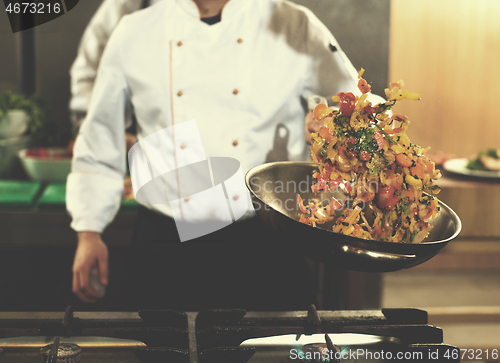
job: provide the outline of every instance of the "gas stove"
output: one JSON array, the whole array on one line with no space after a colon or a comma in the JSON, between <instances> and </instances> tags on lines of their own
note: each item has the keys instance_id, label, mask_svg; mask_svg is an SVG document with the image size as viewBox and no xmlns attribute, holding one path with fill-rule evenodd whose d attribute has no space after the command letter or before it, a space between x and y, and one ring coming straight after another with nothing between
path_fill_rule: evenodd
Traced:
<instances>
[{"instance_id":1,"label":"gas stove","mask_svg":"<svg viewBox=\"0 0 500 363\"><path fill-rule=\"evenodd\" d=\"M312 304L308 311L272 312L248 312L239 309L213 310L198 312L182 312L170 310L142 310L137 313L121 312L73 312L69 306L64 313L50 312L6 312L0 313L0 361L9 363L54 362L58 361L91 363L104 362L142 363L161 362L184 363L245 363L325 361L358 362L392 362L396 361L431 362L459 362L459 349L443 343L443 333L441 329L427 324L427 312L419 309L397 309L338 311L318 311ZM55 357L59 349L69 346L82 350L79 357L65 360ZM42 359L41 350L46 354Z\"/></svg>"}]
</instances>

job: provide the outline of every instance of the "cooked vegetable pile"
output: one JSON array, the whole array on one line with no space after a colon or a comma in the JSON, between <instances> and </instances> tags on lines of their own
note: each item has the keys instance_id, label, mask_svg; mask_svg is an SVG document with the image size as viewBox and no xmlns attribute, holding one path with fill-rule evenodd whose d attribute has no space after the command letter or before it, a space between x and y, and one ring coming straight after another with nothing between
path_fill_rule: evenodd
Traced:
<instances>
[{"instance_id":1,"label":"cooked vegetable pile","mask_svg":"<svg viewBox=\"0 0 500 363\"><path fill-rule=\"evenodd\" d=\"M403 90L404 85L403 80L392 84L385 91L388 101L374 105L367 99L370 87L362 77L364 71L362 68L358 75L358 87L363 94L359 97L351 93L342 92L332 98L334 102L338 102L340 110L333 111L324 104L317 105L313 114L316 119L324 121L324 126L316 133L312 134L311 156L319 165L319 171L313 174L315 184L311 187L314 193L333 191L339 186L347 196L343 202L331 198L326 205L319 200L312 200L305 206L299 194L298 203L303 214L299 221L313 226L334 220L333 232L368 239L407 243L419 243L426 237L430 229L429 221L439 213L440 208L435 196L441 189L434 183L441 175L431 160L424 155L425 151L419 146L411 143L406 133L410 122L407 116L399 114L391 115L390 110L400 100L420 100L420 95ZM366 217L367 207L373 215L370 223ZM334 211L341 210L340 215Z\"/></svg>"}]
</instances>

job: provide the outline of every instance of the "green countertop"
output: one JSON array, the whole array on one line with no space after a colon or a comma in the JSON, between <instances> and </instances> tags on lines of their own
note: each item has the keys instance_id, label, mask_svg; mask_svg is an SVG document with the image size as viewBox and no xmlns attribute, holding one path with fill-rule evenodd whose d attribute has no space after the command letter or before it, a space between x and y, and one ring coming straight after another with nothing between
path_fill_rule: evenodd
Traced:
<instances>
[{"instance_id":1,"label":"green countertop","mask_svg":"<svg viewBox=\"0 0 500 363\"><path fill-rule=\"evenodd\" d=\"M27 208L36 207L40 209L66 209L66 183L54 183L44 184L40 182L24 181L0 181L0 208ZM121 206L120 210L129 209L135 209L139 204L134 200L123 200Z\"/></svg>"},{"instance_id":2,"label":"green countertop","mask_svg":"<svg viewBox=\"0 0 500 363\"><path fill-rule=\"evenodd\" d=\"M29 208L33 207L36 199L42 186L42 182L24 181L20 181L0 180L0 208Z\"/></svg>"}]
</instances>

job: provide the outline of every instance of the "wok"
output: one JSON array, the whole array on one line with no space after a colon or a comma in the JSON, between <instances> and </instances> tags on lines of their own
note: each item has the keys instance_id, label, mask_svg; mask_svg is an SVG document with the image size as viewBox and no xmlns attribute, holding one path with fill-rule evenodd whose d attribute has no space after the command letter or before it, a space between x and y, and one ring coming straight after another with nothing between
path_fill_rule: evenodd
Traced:
<instances>
[{"instance_id":1,"label":"wok","mask_svg":"<svg viewBox=\"0 0 500 363\"><path fill-rule=\"evenodd\" d=\"M461 220L445 203L440 202L441 213L429 223L433 226L428 236L422 243L416 244L398 243L368 240L331 232L332 224L327 223L314 227L298 222L301 212L297 205L297 194L301 195L306 205L309 198L318 198L328 202L332 196L342 201L346 198L342 190L317 194L312 193L310 188L313 182L312 173L318 169L316 164L301 162L272 162L252 168L246 175L246 184L251 193L254 209L268 226L280 232L282 237L288 239L292 247L297 248L301 254L319 262L332 263L345 269L368 272L384 272L395 271L416 266L430 259L458 235L461 229Z\"/></svg>"}]
</instances>

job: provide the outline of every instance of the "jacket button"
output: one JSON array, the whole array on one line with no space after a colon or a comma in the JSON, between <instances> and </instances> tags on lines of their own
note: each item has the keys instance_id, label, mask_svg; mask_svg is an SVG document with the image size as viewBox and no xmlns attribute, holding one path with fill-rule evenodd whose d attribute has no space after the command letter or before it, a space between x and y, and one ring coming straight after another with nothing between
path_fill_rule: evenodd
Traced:
<instances>
[{"instance_id":1,"label":"jacket button","mask_svg":"<svg viewBox=\"0 0 500 363\"><path fill-rule=\"evenodd\" d=\"M239 195L237 194L236 193L233 197L233 198L235 201L239 199Z\"/></svg>"},{"instance_id":2,"label":"jacket button","mask_svg":"<svg viewBox=\"0 0 500 363\"><path fill-rule=\"evenodd\" d=\"M181 149L184 149L188 146L184 143L182 143L180 146Z\"/></svg>"},{"instance_id":3,"label":"jacket button","mask_svg":"<svg viewBox=\"0 0 500 363\"><path fill-rule=\"evenodd\" d=\"M178 41L180 42L177 42L177 46L179 46L179 47L183 45L182 41Z\"/></svg>"},{"instance_id":4,"label":"jacket button","mask_svg":"<svg viewBox=\"0 0 500 363\"><path fill-rule=\"evenodd\" d=\"M242 43L243 41L242 37L241 39L240 37L237 41L238 43Z\"/></svg>"},{"instance_id":5,"label":"jacket button","mask_svg":"<svg viewBox=\"0 0 500 363\"><path fill-rule=\"evenodd\" d=\"M185 198L184 196L184 201L186 202L190 202L188 201L192 198L190 196L186 196Z\"/></svg>"},{"instance_id":6,"label":"jacket button","mask_svg":"<svg viewBox=\"0 0 500 363\"><path fill-rule=\"evenodd\" d=\"M177 95L180 97L184 94L183 93L182 91L178 91Z\"/></svg>"},{"instance_id":7,"label":"jacket button","mask_svg":"<svg viewBox=\"0 0 500 363\"><path fill-rule=\"evenodd\" d=\"M238 140L234 140L232 144L233 146L237 146L238 144Z\"/></svg>"},{"instance_id":8,"label":"jacket button","mask_svg":"<svg viewBox=\"0 0 500 363\"><path fill-rule=\"evenodd\" d=\"M233 92L234 95L236 95L240 92L239 91L238 89L234 89Z\"/></svg>"}]
</instances>

